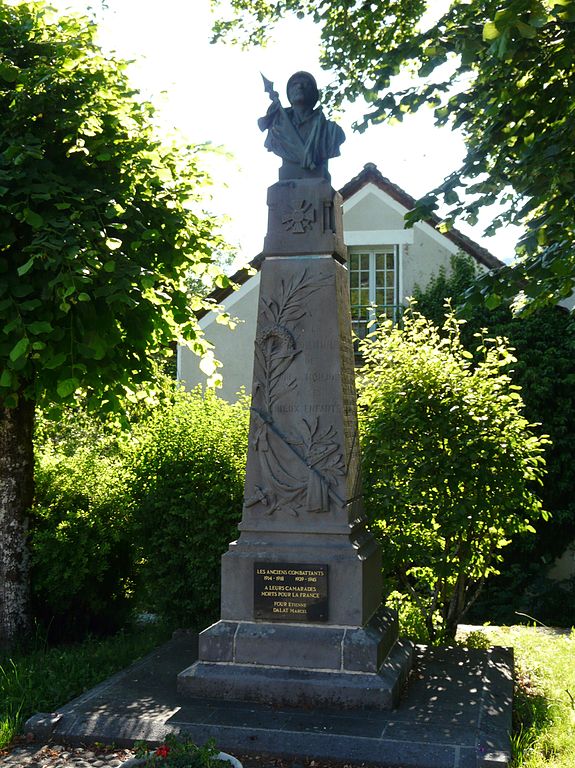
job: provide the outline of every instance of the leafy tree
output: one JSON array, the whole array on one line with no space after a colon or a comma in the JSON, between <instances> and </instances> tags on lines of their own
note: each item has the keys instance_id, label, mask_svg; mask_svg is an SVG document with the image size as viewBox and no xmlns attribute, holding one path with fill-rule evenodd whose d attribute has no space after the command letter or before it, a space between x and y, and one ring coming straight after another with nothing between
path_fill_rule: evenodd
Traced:
<instances>
[{"instance_id":1,"label":"leafy tree","mask_svg":"<svg viewBox=\"0 0 575 768\"><path fill-rule=\"evenodd\" d=\"M514 315L508 302L490 310L483 305L472 306L465 303L465 299L482 273L473 258L460 252L451 257L449 272L442 268L432 277L424 288L416 285L413 292L413 298L417 306L418 311L440 328L444 323L447 304L456 308L456 314L467 321L460 326L461 341L468 351L474 352L476 345L476 334L488 330L490 335L506 337L514 349L513 330L520 323L529 323L528 318L523 315L514 321ZM516 366L509 372L512 376ZM539 417L531 420L539 422Z\"/></svg>"},{"instance_id":2,"label":"leafy tree","mask_svg":"<svg viewBox=\"0 0 575 768\"><path fill-rule=\"evenodd\" d=\"M520 387L527 420L541 424L537 431L549 435L551 443L546 450L546 473L539 495L551 519L535 522L536 533L526 533L516 538L505 551L501 575L489 582L473 612L476 616L489 603L490 617L509 622L514 618L514 611L520 608L545 622L560 623L569 619L562 604L559 611L551 612L552 601L547 596L545 618L541 612L541 605L531 600L541 588L548 588L544 577L553 561L575 537L575 502L572 491L575 484L575 370L575 317L560 307L549 307L536 310L527 317L514 317L508 305L503 305L492 311L477 306L466 313L467 322L461 328L462 343L471 352L474 348L474 335L484 329L492 336L503 336L508 339L517 359L508 372L514 384ZM418 310L438 326L443 322L446 298L459 304L475 278L475 269L470 259L459 255L453 258L450 274L440 273L423 289L414 290Z\"/></svg>"},{"instance_id":3,"label":"leafy tree","mask_svg":"<svg viewBox=\"0 0 575 768\"><path fill-rule=\"evenodd\" d=\"M571 190L575 176L575 145L571 134L575 101L572 84L575 73L575 2L571 0L454 0L440 17L430 21L437 4L424 0L373 0L365 2L310 0L227 0L233 11L231 19L219 19L213 35L260 44L267 38L271 24L290 12L313 20L322 27L322 66L335 70L335 80L328 94L334 104L362 97L371 105L358 129L386 120L400 120L424 106L433 107L437 125L447 124L462 131L468 149L462 165L419 202L409 221L424 218L442 202L447 207L446 228L459 216L473 225L480 208L497 202L503 206L486 231L491 232L511 222L527 228L519 243L517 265L500 269L495 282L488 276L482 277L474 291L474 301L494 306L516 294L519 287L536 306L570 296L575 283L575 207ZM404 88L405 80L394 80L395 75L408 71L413 77L412 84Z\"/></svg>"},{"instance_id":4,"label":"leafy tree","mask_svg":"<svg viewBox=\"0 0 575 768\"><path fill-rule=\"evenodd\" d=\"M430 641L454 638L459 621L480 592L485 578L497 571L501 548L515 535L530 528L532 521L545 514L533 488L543 478L545 437L537 437L524 417L522 399L504 369L515 360L502 338L478 340L479 363L460 343L460 321L448 313L441 331L413 309L407 311L402 329L386 323L360 343L365 362L358 379L366 505L373 515L373 524L384 550L384 566L401 591L408 594L423 617Z\"/></svg>"},{"instance_id":5,"label":"leafy tree","mask_svg":"<svg viewBox=\"0 0 575 768\"><path fill-rule=\"evenodd\" d=\"M213 220L201 210L202 187L208 180L200 165L202 147L163 146L154 134L152 105L139 102L129 83L124 62L105 57L94 42L95 24L87 18L60 17L41 2L0 3L0 338L0 644L11 642L26 629L28 589L25 547L27 512L33 497L32 438L35 402L68 402L81 392L91 409L119 410L123 396L139 399L152 372L151 355L181 335L200 353L206 348L191 310L185 281L190 269L199 274L212 269L211 253L217 243ZM196 298L191 308L199 308L201 299Z\"/></svg>"}]
</instances>

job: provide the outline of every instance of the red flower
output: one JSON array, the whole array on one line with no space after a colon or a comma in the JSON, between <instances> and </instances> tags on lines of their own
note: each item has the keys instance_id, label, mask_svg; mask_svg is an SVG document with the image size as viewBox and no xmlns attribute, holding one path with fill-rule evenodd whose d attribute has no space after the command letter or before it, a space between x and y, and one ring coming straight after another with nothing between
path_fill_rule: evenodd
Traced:
<instances>
[{"instance_id":1,"label":"red flower","mask_svg":"<svg viewBox=\"0 0 575 768\"><path fill-rule=\"evenodd\" d=\"M167 757L170 751L170 747L166 745L160 745L156 750L155 754L160 757L165 758Z\"/></svg>"}]
</instances>

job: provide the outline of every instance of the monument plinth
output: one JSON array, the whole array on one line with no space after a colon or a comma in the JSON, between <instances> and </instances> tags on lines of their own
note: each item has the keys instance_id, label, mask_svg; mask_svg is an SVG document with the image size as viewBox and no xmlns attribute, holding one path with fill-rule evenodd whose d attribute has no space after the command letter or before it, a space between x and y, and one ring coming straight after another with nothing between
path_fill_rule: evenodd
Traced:
<instances>
[{"instance_id":1,"label":"monument plinth","mask_svg":"<svg viewBox=\"0 0 575 768\"><path fill-rule=\"evenodd\" d=\"M179 690L187 695L254 701L283 705L392 708L411 664L411 644L398 641L396 614L381 606L381 556L375 541L366 528L362 499L348 277L341 216L341 199L329 185L326 160L320 156L315 177L304 167L303 177L280 181L268 190L269 220L262 267L255 348L251 414L244 503L239 537L222 559L221 620L200 634L198 661L178 676ZM317 139L333 130L318 122L308 135ZM318 147L308 145L307 156L312 157Z\"/></svg>"},{"instance_id":2,"label":"monument plinth","mask_svg":"<svg viewBox=\"0 0 575 768\"><path fill-rule=\"evenodd\" d=\"M326 179L306 179L281 180L269 188L267 197L268 213L268 228L263 251L266 256L329 255L343 262L346 260L346 250L343 239L342 206L342 199Z\"/></svg>"}]
</instances>

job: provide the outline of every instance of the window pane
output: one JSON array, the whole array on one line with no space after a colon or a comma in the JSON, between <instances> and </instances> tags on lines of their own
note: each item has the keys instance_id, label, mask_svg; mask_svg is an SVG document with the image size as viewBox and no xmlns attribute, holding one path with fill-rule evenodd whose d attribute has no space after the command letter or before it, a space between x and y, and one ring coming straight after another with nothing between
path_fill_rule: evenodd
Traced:
<instances>
[{"instance_id":1,"label":"window pane","mask_svg":"<svg viewBox=\"0 0 575 768\"><path fill-rule=\"evenodd\" d=\"M389 281L386 277L386 272L382 271L376 271L375 276L375 289L385 288Z\"/></svg>"},{"instance_id":2,"label":"window pane","mask_svg":"<svg viewBox=\"0 0 575 768\"><path fill-rule=\"evenodd\" d=\"M386 247L377 251L365 252L354 252L349 254L350 281L352 312L354 332L363 337L367 331L367 323L376 317L397 319L394 314L397 300L396 291L396 284L397 278L395 252L394 247Z\"/></svg>"},{"instance_id":3,"label":"window pane","mask_svg":"<svg viewBox=\"0 0 575 768\"><path fill-rule=\"evenodd\" d=\"M359 304L367 306L370 302L369 301L369 290L368 288L364 288L359 291Z\"/></svg>"},{"instance_id":4,"label":"window pane","mask_svg":"<svg viewBox=\"0 0 575 768\"><path fill-rule=\"evenodd\" d=\"M379 270L383 270L386 268L386 264L387 254L385 253L377 253L376 255L375 253L376 263L376 269Z\"/></svg>"}]
</instances>

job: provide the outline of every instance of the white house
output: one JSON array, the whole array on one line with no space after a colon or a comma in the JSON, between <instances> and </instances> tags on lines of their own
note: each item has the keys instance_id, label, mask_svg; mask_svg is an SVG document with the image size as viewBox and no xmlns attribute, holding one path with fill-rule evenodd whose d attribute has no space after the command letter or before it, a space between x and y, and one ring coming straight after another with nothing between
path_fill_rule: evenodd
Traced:
<instances>
[{"instance_id":1,"label":"white house","mask_svg":"<svg viewBox=\"0 0 575 768\"><path fill-rule=\"evenodd\" d=\"M382 175L374 164L368 162L361 172L342 188L344 237L348 250L352 314L355 331L361 336L373 313L396 317L417 285L424 288L442 266L449 274L451 257L458 252L469 254L482 269L489 270L503 265L496 257L455 229L443 234L438 229L439 219L433 218L406 230L404 215L414 207L415 199ZM257 271L241 269L231 280L240 285L237 291L227 290L214 291L213 297L239 322L234 331L216 322L214 313L208 312L201 317L200 323L207 338L215 346L215 357L222 362L223 387L219 394L232 402L241 386L250 392L259 284L259 267L263 258L260 254L250 264ZM185 348L178 348L178 376L189 389L207 380L199 368L197 357Z\"/></svg>"}]
</instances>

